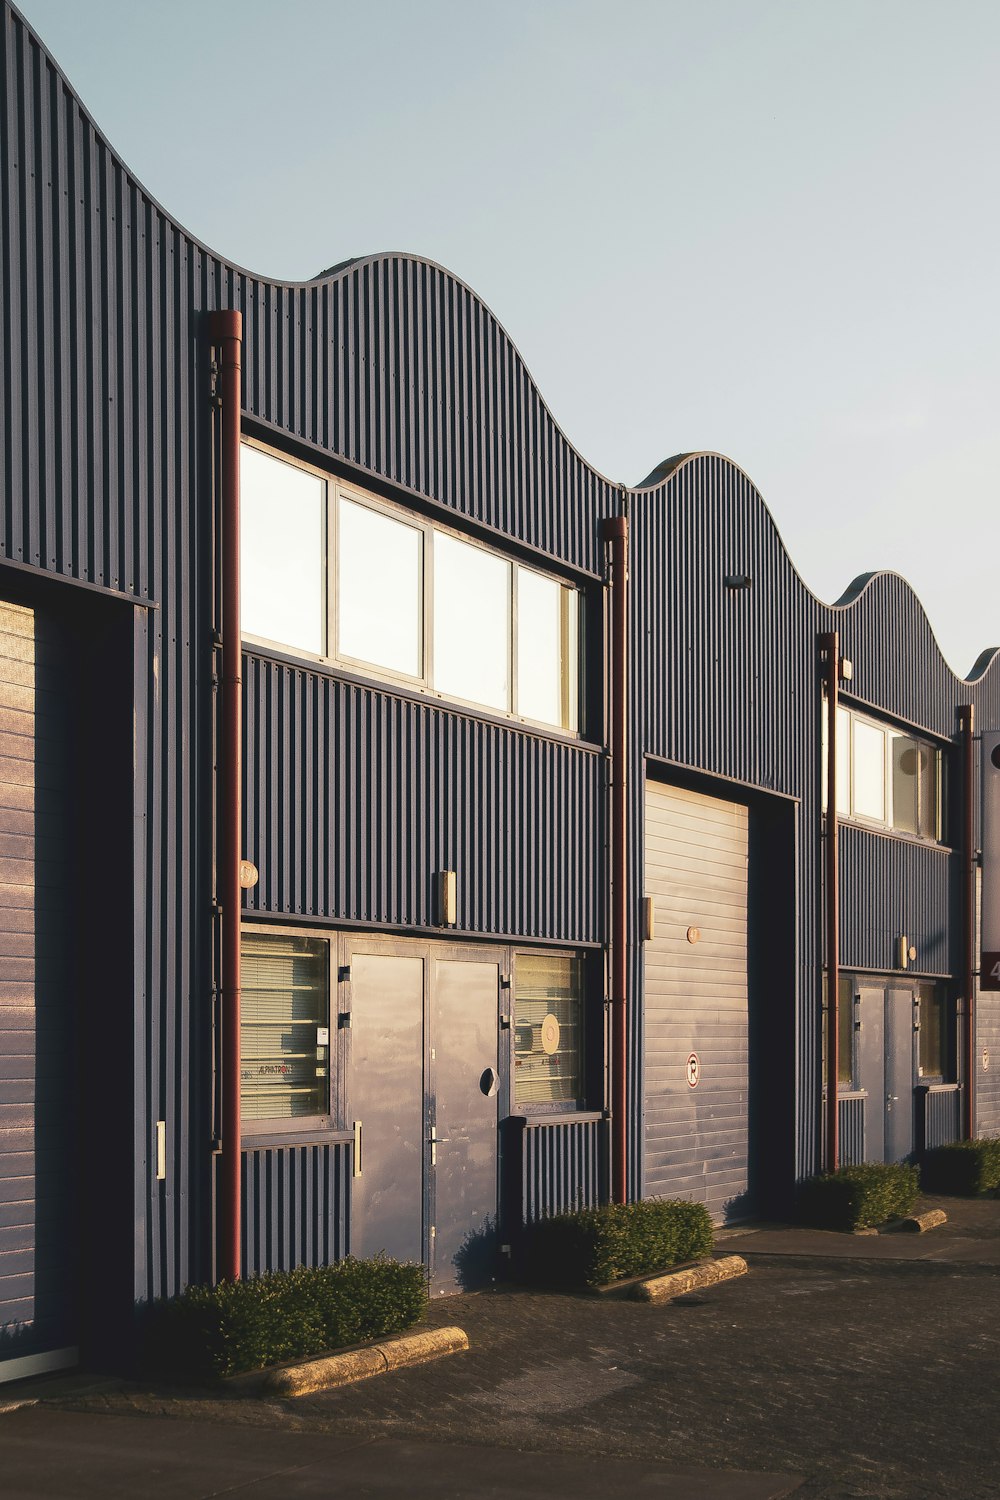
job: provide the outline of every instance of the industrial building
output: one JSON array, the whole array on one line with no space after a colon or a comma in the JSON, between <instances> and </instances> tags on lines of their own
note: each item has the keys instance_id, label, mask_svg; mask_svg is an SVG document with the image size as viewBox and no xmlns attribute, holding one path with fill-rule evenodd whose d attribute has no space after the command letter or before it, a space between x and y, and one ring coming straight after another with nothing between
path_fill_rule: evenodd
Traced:
<instances>
[{"instance_id":1,"label":"industrial building","mask_svg":"<svg viewBox=\"0 0 1000 1500\"><path fill-rule=\"evenodd\" d=\"M305 284L275 283L226 263L177 225L127 170L21 16L3 5L0 649L0 1379L71 1365L127 1362L136 1305L199 1281L380 1251L424 1261L436 1292L499 1273L525 1222L565 1207L658 1194L703 1200L718 1221L783 1210L797 1180L835 1162L905 1159L938 1142L1000 1130L1000 1005L977 975L982 752L1000 726L1000 666L988 652L965 681L953 676L906 581L876 573L827 606L805 588L752 481L728 458L698 452L669 460L634 489L604 478L569 444L497 318L457 276L408 254L352 260Z\"/></svg>"}]
</instances>

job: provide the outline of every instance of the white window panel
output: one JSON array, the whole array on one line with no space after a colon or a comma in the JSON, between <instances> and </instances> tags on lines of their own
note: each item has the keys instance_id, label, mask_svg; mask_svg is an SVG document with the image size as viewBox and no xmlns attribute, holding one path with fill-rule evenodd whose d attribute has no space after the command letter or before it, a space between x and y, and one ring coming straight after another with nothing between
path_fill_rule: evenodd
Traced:
<instances>
[{"instance_id":1,"label":"white window panel","mask_svg":"<svg viewBox=\"0 0 1000 1500\"><path fill-rule=\"evenodd\" d=\"M577 595L559 582L519 566L517 570L517 711L521 716L563 728L576 728L577 622Z\"/></svg>"},{"instance_id":2,"label":"white window panel","mask_svg":"<svg viewBox=\"0 0 1000 1500\"><path fill-rule=\"evenodd\" d=\"M241 485L241 625L242 633L321 656L325 651L325 571L324 542L325 482L307 471L244 445L241 449L240 481Z\"/></svg>"},{"instance_id":3,"label":"white window panel","mask_svg":"<svg viewBox=\"0 0 1000 1500\"><path fill-rule=\"evenodd\" d=\"M853 783L853 810L858 816L886 822L886 737L883 729L856 718L853 723L853 752L852 761Z\"/></svg>"},{"instance_id":4,"label":"white window panel","mask_svg":"<svg viewBox=\"0 0 1000 1500\"><path fill-rule=\"evenodd\" d=\"M338 510L338 651L341 656L355 659L414 678L422 675L423 532L341 495Z\"/></svg>"},{"instance_id":5,"label":"white window panel","mask_svg":"<svg viewBox=\"0 0 1000 1500\"><path fill-rule=\"evenodd\" d=\"M443 694L502 711L510 710L510 629L511 565L495 555L442 533L434 533L433 666L433 687Z\"/></svg>"}]
</instances>

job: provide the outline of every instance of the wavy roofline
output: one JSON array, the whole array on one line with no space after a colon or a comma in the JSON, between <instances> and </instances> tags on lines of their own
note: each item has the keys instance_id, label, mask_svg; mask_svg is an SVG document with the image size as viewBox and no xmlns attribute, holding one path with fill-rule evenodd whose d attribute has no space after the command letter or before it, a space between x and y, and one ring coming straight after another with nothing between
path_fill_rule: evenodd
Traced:
<instances>
[{"instance_id":1,"label":"wavy roofline","mask_svg":"<svg viewBox=\"0 0 1000 1500\"><path fill-rule=\"evenodd\" d=\"M830 604L820 598L802 576L765 499L748 473L727 455L709 450L695 450L666 457L639 485L631 487L602 473L579 449L556 418L519 347L495 312L472 286L443 264L411 252L389 250L345 259L303 281L266 277L223 256L185 226L152 194L109 139L40 35L12 0L4 0L12 15L16 17L101 143L135 189L189 243L239 277L290 291L300 291L337 282L365 266L396 258L440 273L469 294L491 319L517 358L542 408L566 447L595 479L627 496L646 496L667 483L685 466L699 459L716 458L727 464L746 480L765 513L793 573L810 598L825 608L850 610L877 579L888 577L900 579L921 611L940 659L956 683L970 686L981 681L1000 656L1000 647L988 647L979 653L968 676L960 678L943 654L925 605L907 579L893 570L876 570L858 575L838 599Z\"/></svg>"},{"instance_id":2,"label":"wavy roofline","mask_svg":"<svg viewBox=\"0 0 1000 1500\"><path fill-rule=\"evenodd\" d=\"M933 644L943 664L957 685L977 686L1000 656L1000 646L987 647L978 654L969 673L964 677L958 674L943 653L929 614L919 595L906 577L894 569L876 569L858 574L836 600L829 602L821 598L804 579L760 490L746 471L727 455L710 450L699 450L674 455L661 461L639 485L628 491L629 495L646 497L667 485L687 465L702 459L718 459L744 478L761 506L794 576L811 599L824 608L839 611L850 611L868 590L882 579L896 579L904 586L926 623Z\"/></svg>"},{"instance_id":3,"label":"wavy roofline","mask_svg":"<svg viewBox=\"0 0 1000 1500\"><path fill-rule=\"evenodd\" d=\"M35 28L12 0L4 0L11 12L20 22L107 151L133 185L177 232L208 257L218 261L235 275L276 288L298 291L335 283L366 265L393 259L404 260L440 273L468 293L492 320L520 363L545 413L566 446L596 479L617 491L627 490L626 484L602 473L569 437L551 409L518 345L492 308L471 285L444 264L414 252L389 250L347 258L304 280L276 278L264 275L229 259L183 225L146 186L124 159L83 101L80 94Z\"/></svg>"}]
</instances>

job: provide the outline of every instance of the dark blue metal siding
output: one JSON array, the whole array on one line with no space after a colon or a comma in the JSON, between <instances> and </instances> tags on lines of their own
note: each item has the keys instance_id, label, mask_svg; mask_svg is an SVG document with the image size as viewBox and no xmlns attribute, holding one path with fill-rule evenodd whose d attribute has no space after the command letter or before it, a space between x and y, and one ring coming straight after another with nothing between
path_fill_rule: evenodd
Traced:
<instances>
[{"instance_id":1,"label":"dark blue metal siding","mask_svg":"<svg viewBox=\"0 0 1000 1500\"><path fill-rule=\"evenodd\" d=\"M865 1161L865 1096L861 1094L853 1094L840 1097L838 1101L838 1129L841 1165L855 1165Z\"/></svg>"},{"instance_id":2,"label":"dark blue metal siding","mask_svg":"<svg viewBox=\"0 0 1000 1500\"><path fill-rule=\"evenodd\" d=\"M278 286L240 275L239 302L245 317L245 402L248 413L384 479L445 504L459 514L540 549L571 566L594 573L599 569L598 519L613 510L614 488L583 461L557 428L514 345L494 317L469 288L444 269L400 254L359 260L330 279L305 286Z\"/></svg>"},{"instance_id":3,"label":"dark blue metal siding","mask_svg":"<svg viewBox=\"0 0 1000 1500\"><path fill-rule=\"evenodd\" d=\"M961 1102L962 1096L958 1087L934 1088L917 1090L918 1143L925 1149L930 1149L959 1140L962 1136Z\"/></svg>"},{"instance_id":4,"label":"dark blue metal siding","mask_svg":"<svg viewBox=\"0 0 1000 1500\"><path fill-rule=\"evenodd\" d=\"M262 875L248 899L249 910L406 927L433 926L434 873L447 868L457 872L457 929L570 942L603 940L600 864L604 829L603 761L595 751L482 720L387 691L381 692L255 655L245 657L245 847Z\"/></svg>"},{"instance_id":5,"label":"dark blue metal siding","mask_svg":"<svg viewBox=\"0 0 1000 1500\"><path fill-rule=\"evenodd\" d=\"M849 825L840 826L841 965L853 971L897 969L898 938L903 934L918 951L913 970L924 973L951 974L956 957L951 935L951 907L952 869L956 857L949 851L875 833Z\"/></svg>"},{"instance_id":6,"label":"dark blue metal siding","mask_svg":"<svg viewBox=\"0 0 1000 1500\"><path fill-rule=\"evenodd\" d=\"M325 1144L265 1145L244 1151L242 1179L243 1203L242 1262L245 1274L331 1264L346 1254L349 1247L349 1196L353 1148L349 1141Z\"/></svg>"},{"instance_id":7,"label":"dark blue metal siding","mask_svg":"<svg viewBox=\"0 0 1000 1500\"><path fill-rule=\"evenodd\" d=\"M630 785L631 888L641 895L643 854L643 754L688 768L719 777L719 795L740 796L740 785L800 798L798 875L800 982L796 1001L795 1158L797 1176L815 1170L820 1160L821 880L820 796L822 708L818 643L820 633L836 629L854 670L848 700L950 741L955 735L957 705L974 701L979 728L1000 724L1000 668L996 659L971 684L956 679L941 656L923 608L904 579L885 573L858 580L836 607L820 604L803 584L755 487L733 463L716 455L697 455L678 464L662 484L627 496L631 520L632 694ZM841 962L862 967L892 967L885 940L904 931L918 947L918 969L952 973L957 933L956 856L843 827ZM633 900L630 1026L631 1112L638 1140L641 1117L642 965L635 929L639 905ZM638 1146L632 1159L632 1191L641 1191L642 1167ZM725 575L749 575L750 588L727 589Z\"/></svg>"},{"instance_id":8,"label":"dark blue metal siding","mask_svg":"<svg viewBox=\"0 0 1000 1500\"><path fill-rule=\"evenodd\" d=\"M244 311L245 410L337 461L354 464L585 573L597 567L599 517L611 508L613 491L560 434L509 338L471 290L439 268L400 255L359 262L306 287L275 286L226 265L177 227L116 158L19 14L5 3L2 24L0 307L4 365L0 382L0 467L4 480L0 555L11 562L148 601L157 606L136 625L134 1136L135 1297L168 1294L209 1270L208 1158L211 1136L207 1039L210 1010L211 630L211 417L206 312L231 305ZM508 924L520 934L600 935L595 887L593 757L473 727L468 719L441 715L425 741L428 783L447 784L452 753L463 768L431 829L459 866L468 920ZM426 868L415 863L416 895L396 867L372 874L380 857L410 852L395 841L392 802L376 816L383 842L367 846L353 896L326 863L337 828L325 790L316 785L318 808L308 814L316 864L293 842L288 858L272 858L282 816L279 796L263 819L266 878L278 910L330 912L330 891L347 911L417 910L425 901ZM167 1121L167 1178L154 1180L155 1120ZM373 791L340 782L348 813ZM389 723L388 699L374 699L373 733ZM510 795L508 833L490 799ZM473 810L489 806L489 831L480 840ZM548 853L543 870L529 854L537 841ZM588 818L582 841L572 824L578 815ZM318 680L316 697L334 692Z\"/></svg>"},{"instance_id":9,"label":"dark blue metal siding","mask_svg":"<svg viewBox=\"0 0 1000 1500\"><path fill-rule=\"evenodd\" d=\"M524 1130L522 1215L525 1224L550 1215L596 1205L606 1200L607 1121L597 1119L548 1123L541 1119L528 1121Z\"/></svg>"}]
</instances>

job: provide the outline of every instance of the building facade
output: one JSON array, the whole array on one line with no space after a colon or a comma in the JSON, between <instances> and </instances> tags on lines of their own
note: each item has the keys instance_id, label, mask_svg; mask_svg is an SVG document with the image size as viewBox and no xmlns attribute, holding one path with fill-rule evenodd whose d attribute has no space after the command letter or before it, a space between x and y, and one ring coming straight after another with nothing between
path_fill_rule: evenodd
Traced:
<instances>
[{"instance_id":1,"label":"building facade","mask_svg":"<svg viewBox=\"0 0 1000 1500\"><path fill-rule=\"evenodd\" d=\"M2 451L4 489L0 559L0 1371L6 1378L63 1364L127 1360L135 1305L214 1277L379 1251L424 1261L439 1292L494 1274L531 1218L613 1196L694 1196L720 1220L780 1210L796 1182L833 1160L905 1159L932 1143L1000 1130L1000 1006L974 979L981 733L1000 728L1000 669L989 653L963 682L944 663L920 604L900 577L874 574L828 607L799 580L757 490L720 455L687 454L630 489L599 475L562 435L507 334L471 289L437 265L392 253L349 262L304 285L275 284L226 263L176 225L125 168L17 10L3 6ZM823 1098L829 1056L838 1072L835 1108Z\"/></svg>"}]
</instances>

